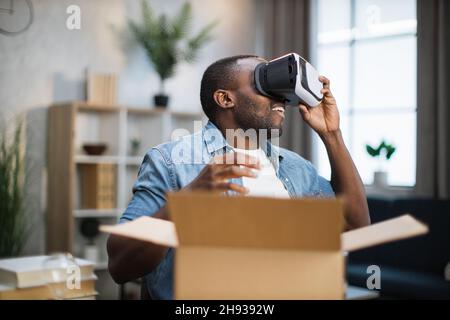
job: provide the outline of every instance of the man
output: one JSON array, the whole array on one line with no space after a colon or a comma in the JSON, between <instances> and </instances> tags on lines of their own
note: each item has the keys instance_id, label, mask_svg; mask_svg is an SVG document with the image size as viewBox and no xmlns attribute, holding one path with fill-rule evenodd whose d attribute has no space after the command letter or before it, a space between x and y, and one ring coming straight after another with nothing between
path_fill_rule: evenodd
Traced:
<instances>
[{"instance_id":1,"label":"man","mask_svg":"<svg viewBox=\"0 0 450 320\"><path fill-rule=\"evenodd\" d=\"M339 127L339 115L335 100L330 90L330 81L322 76L324 98L319 106L312 108L302 105L298 106L304 121L319 135L326 147L332 170L331 183L318 175L312 164L293 152L277 147L254 136L241 134L247 130L267 130L269 140L275 131L281 134L281 128L284 118L284 104L261 95L256 91L253 80L253 73L256 66L264 60L255 56L236 56L220 60L208 67L203 76L201 87L201 101L204 112L210 120L202 131L176 141L157 146L146 154L133 190L134 195L120 222L132 220L144 215L168 220L165 195L166 191L191 190L206 190L241 194L268 195L284 197L302 197L306 196L327 197L337 193L345 198L345 221L347 230L367 226L370 221L363 185L356 168L345 146ZM116 282L121 283L144 276L151 296L155 299L171 299L173 279L173 249L114 236L108 238L109 271ZM228 136L230 130L239 134ZM198 155L191 158L191 151Z\"/></svg>"}]
</instances>

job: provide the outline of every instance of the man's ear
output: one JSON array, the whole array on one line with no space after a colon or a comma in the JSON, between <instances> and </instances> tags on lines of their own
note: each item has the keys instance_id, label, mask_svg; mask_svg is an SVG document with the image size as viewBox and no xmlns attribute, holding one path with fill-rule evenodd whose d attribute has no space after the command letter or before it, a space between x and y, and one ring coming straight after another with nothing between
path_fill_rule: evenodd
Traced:
<instances>
[{"instance_id":1,"label":"man's ear","mask_svg":"<svg viewBox=\"0 0 450 320\"><path fill-rule=\"evenodd\" d=\"M225 90L219 89L214 92L213 97L215 101L218 106L224 109L227 109L235 107L235 98L233 93L227 90Z\"/></svg>"}]
</instances>

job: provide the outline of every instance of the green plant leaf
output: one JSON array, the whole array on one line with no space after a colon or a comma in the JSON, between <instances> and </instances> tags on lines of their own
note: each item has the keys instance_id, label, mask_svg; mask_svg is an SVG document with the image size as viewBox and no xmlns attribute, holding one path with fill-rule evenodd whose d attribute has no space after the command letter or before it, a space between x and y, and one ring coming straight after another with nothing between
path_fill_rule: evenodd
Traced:
<instances>
[{"instance_id":1,"label":"green plant leaf","mask_svg":"<svg viewBox=\"0 0 450 320\"><path fill-rule=\"evenodd\" d=\"M191 62L192 62L196 61L199 49L208 42L212 40L211 32L215 28L218 23L218 21L213 21L200 30L199 33L188 41L188 46L186 51L185 56L186 61Z\"/></svg>"},{"instance_id":2,"label":"green plant leaf","mask_svg":"<svg viewBox=\"0 0 450 320\"><path fill-rule=\"evenodd\" d=\"M386 159L389 160L390 160L393 154L395 153L396 149L396 148L391 145L387 145L389 146L386 146Z\"/></svg>"},{"instance_id":3,"label":"green plant leaf","mask_svg":"<svg viewBox=\"0 0 450 320\"><path fill-rule=\"evenodd\" d=\"M192 12L190 3L185 2L176 16L172 19L172 30L171 35L174 40L179 40L184 38L190 31L192 16Z\"/></svg>"},{"instance_id":4,"label":"green plant leaf","mask_svg":"<svg viewBox=\"0 0 450 320\"><path fill-rule=\"evenodd\" d=\"M156 21L155 20L153 9L148 5L147 1L143 0L142 0L141 4L141 8L143 20L144 26L143 24L144 29L148 32L152 32L153 29L156 29L157 25Z\"/></svg>"},{"instance_id":5,"label":"green plant leaf","mask_svg":"<svg viewBox=\"0 0 450 320\"><path fill-rule=\"evenodd\" d=\"M18 255L22 249L28 234L27 232L28 226L24 211L24 162L21 150L21 141L23 124L20 120L15 126L15 131L11 138L9 135L6 124L2 126L2 131L0 137L0 257L8 257Z\"/></svg>"},{"instance_id":6,"label":"green plant leaf","mask_svg":"<svg viewBox=\"0 0 450 320\"><path fill-rule=\"evenodd\" d=\"M373 157L378 157L380 155L380 151L379 148L376 149L371 146L367 144L366 145L366 150L369 155Z\"/></svg>"},{"instance_id":7,"label":"green plant leaf","mask_svg":"<svg viewBox=\"0 0 450 320\"><path fill-rule=\"evenodd\" d=\"M216 23L211 23L202 28L198 34L191 38L189 38L190 27L192 18L192 12L191 5L186 1L172 20L163 14L158 17L156 17L150 5L144 0L142 0L142 23L137 23L132 21L128 21L128 26L137 42L143 47L150 62L159 76L162 84L167 79L174 75L176 65L182 61L193 62L197 56L199 49L207 42L212 39L210 33Z\"/></svg>"},{"instance_id":8,"label":"green plant leaf","mask_svg":"<svg viewBox=\"0 0 450 320\"><path fill-rule=\"evenodd\" d=\"M386 144L385 140L382 140L378 148L379 151L380 149L380 151L386 148Z\"/></svg>"}]
</instances>

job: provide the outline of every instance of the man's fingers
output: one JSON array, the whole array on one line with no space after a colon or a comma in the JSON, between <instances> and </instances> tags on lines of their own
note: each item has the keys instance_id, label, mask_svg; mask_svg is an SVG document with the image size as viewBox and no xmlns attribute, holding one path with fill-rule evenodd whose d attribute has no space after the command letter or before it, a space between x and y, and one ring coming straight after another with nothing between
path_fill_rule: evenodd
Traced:
<instances>
[{"instance_id":1,"label":"man's fingers","mask_svg":"<svg viewBox=\"0 0 450 320\"><path fill-rule=\"evenodd\" d=\"M227 179L245 177L256 178L258 174L251 169L246 167L240 167L237 165L231 165L233 166L228 166L224 169L216 173L215 177L221 179Z\"/></svg>"},{"instance_id":2,"label":"man's fingers","mask_svg":"<svg viewBox=\"0 0 450 320\"><path fill-rule=\"evenodd\" d=\"M330 80L324 76L320 76L319 79L319 81L323 83L325 89L329 89L330 87Z\"/></svg>"},{"instance_id":3,"label":"man's fingers","mask_svg":"<svg viewBox=\"0 0 450 320\"><path fill-rule=\"evenodd\" d=\"M326 97L332 97L332 95L331 90L327 88L323 88L322 90L321 88L321 93Z\"/></svg>"},{"instance_id":4,"label":"man's fingers","mask_svg":"<svg viewBox=\"0 0 450 320\"><path fill-rule=\"evenodd\" d=\"M249 189L243 186L237 184L231 183L230 182L228 186L230 190L243 194L247 194L249 193Z\"/></svg>"},{"instance_id":5,"label":"man's fingers","mask_svg":"<svg viewBox=\"0 0 450 320\"><path fill-rule=\"evenodd\" d=\"M260 164L258 159L252 156L251 156L236 152L229 152L215 157L214 156L212 163L215 164L236 165L240 165L245 166L251 168L259 169L260 168Z\"/></svg>"},{"instance_id":6,"label":"man's fingers","mask_svg":"<svg viewBox=\"0 0 450 320\"><path fill-rule=\"evenodd\" d=\"M228 182L216 182L214 183L213 184L213 190L220 191L227 191L231 190L242 194L246 194L249 192L248 188L245 187L234 183Z\"/></svg>"},{"instance_id":7,"label":"man's fingers","mask_svg":"<svg viewBox=\"0 0 450 320\"><path fill-rule=\"evenodd\" d=\"M242 165L251 168L259 169L260 167L259 159L255 157L241 153L237 152L232 152L234 153L229 153L225 154L225 158L226 157L228 161L226 162L227 164Z\"/></svg>"},{"instance_id":8,"label":"man's fingers","mask_svg":"<svg viewBox=\"0 0 450 320\"><path fill-rule=\"evenodd\" d=\"M307 113L309 112L307 106L302 104L301 104L300 103L299 108L302 113Z\"/></svg>"},{"instance_id":9,"label":"man's fingers","mask_svg":"<svg viewBox=\"0 0 450 320\"><path fill-rule=\"evenodd\" d=\"M302 104L299 105L299 110L304 120L308 120L310 116L309 112L308 107Z\"/></svg>"}]
</instances>

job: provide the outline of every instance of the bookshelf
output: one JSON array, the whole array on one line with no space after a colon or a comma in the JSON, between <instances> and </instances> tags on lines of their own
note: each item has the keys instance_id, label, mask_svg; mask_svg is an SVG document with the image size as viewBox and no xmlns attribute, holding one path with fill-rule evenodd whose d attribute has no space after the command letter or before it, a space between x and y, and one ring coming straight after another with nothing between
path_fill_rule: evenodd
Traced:
<instances>
[{"instance_id":1,"label":"bookshelf","mask_svg":"<svg viewBox=\"0 0 450 320\"><path fill-rule=\"evenodd\" d=\"M83 250L87 243L80 232L80 221L86 218L98 218L101 224L115 224L132 197L132 186L135 181L143 157L148 149L163 142L170 141L173 130L180 128L194 132L194 121L205 121L201 113L174 112L166 110L118 106L108 106L78 101L51 105L48 112L47 205L47 231L46 248L47 252L69 252L77 256L83 257ZM99 209L82 207L81 177L83 165L112 164L116 167L115 187L115 207ZM99 250L99 257L96 269L101 270L107 268L106 235L100 234L94 241ZM101 143L107 144L107 148L103 155L87 155L83 149L84 143ZM137 137L141 142L139 148L132 153L130 140Z\"/></svg>"}]
</instances>

